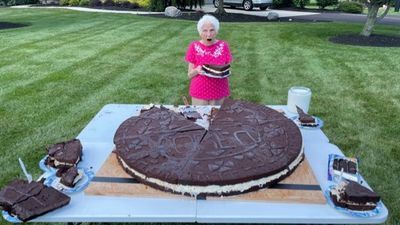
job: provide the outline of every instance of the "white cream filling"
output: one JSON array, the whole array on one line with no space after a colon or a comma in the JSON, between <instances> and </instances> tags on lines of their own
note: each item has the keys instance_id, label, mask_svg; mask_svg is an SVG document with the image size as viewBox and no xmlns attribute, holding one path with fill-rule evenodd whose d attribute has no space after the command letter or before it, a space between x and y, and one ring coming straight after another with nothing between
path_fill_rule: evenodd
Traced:
<instances>
[{"instance_id":1,"label":"white cream filling","mask_svg":"<svg viewBox=\"0 0 400 225\"><path fill-rule=\"evenodd\" d=\"M346 204L356 206L376 206L376 203L372 202L361 203L351 202L353 201L350 201L346 202Z\"/></svg>"},{"instance_id":2,"label":"white cream filling","mask_svg":"<svg viewBox=\"0 0 400 225\"><path fill-rule=\"evenodd\" d=\"M149 177L131 168L127 165L123 159L118 156L122 163L124 168L128 169L128 170L141 179L146 181L171 190L175 192L183 193L183 194L187 193L193 196L196 196L201 193L215 193L219 194L235 192L242 192L247 190L253 187L259 186L261 187L267 183L276 180L285 175L301 162L303 155L304 150L302 145L301 152L293 162L289 164L288 169L285 169L277 173L267 177L241 183L229 185L218 185L196 186L192 185L172 184L165 181L154 178Z\"/></svg>"},{"instance_id":3,"label":"white cream filling","mask_svg":"<svg viewBox=\"0 0 400 225\"><path fill-rule=\"evenodd\" d=\"M73 182L74 186L83 176L83 171L79 170L78 169L78 174L75 178Z\"/></svg>"},{"instance_id":4,"label":"white cream filling","mask_svg":"<svg viewBox=\"0 0 400 225\"><path fill-rule=\"evenodd\" d=\"M205 69L217 74L226 72L227 71L231 68L229 67L226 69L222 71L219 71L209 67L205 66L204 65Z\"/></svg>"},{"instance_id":5,"label":"white cream filling","mask_svg":"<svg viewBox=\"0 0 400 225\"><path fill-rule=\"evenodd\" d=\"M76 162L73 164L65 162L61 162L57 160L53 157L51 157L49 156L50 159L54 161L54 164L56 167L60 165L74 166L75 165L80 161L80 157L78 157Z\"/></svg>"},{"instance_id":6,"label":"white cream filling","mask_svg":"<svg viewBox=\"0 0 400 225\"><path fill-rule=\"evenodd\" d=\"M339 178L342 175L343 178L354 181L354 182L358 182L358 178L356 174L352 174L344 172L342 174L341 171L334 170L334 175L338 176Z\"/></svg>"}]
</instances>

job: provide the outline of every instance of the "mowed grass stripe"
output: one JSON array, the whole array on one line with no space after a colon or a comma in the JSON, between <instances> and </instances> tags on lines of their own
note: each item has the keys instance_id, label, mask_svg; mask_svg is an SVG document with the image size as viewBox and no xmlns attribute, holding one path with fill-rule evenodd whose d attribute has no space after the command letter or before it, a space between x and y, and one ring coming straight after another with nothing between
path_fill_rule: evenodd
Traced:
<instances>
[{"instance_id":1,"label":"mowed grass stripe","mask_svg":"<svg viewBox=\"0 0 400 225\"><path fill-rule=\"evenodd\" d=\"M9 96L9 98L11 101L16 97L20 96L21 94L24 95L29 95L29 93L23 94L23 92L29 92L31 89L31 93L33 88L33 91L35 87L31 88L28 87L23 90L21 89L16 93L11 93L14 95ZM78 64L71 66L73 67L77 67L79 66L81 62L76 63ZM121 44L119 43L118 43L113 46L117 46ZM56 79L53 78L53 83L58 79ZM130 39L132 40L136 39L135 38L135 36ZM98 57L96 56L92 57L95 59ZM51 98L54 96L48 96L47 97ZM138 37L139 36L142 34L138 33ZM43 85L38 84L42 87ZM43 97L41 96L40 96L38 97ZM101 52L100 54L102 54ZM55 94L57 94L56 92Z\"/></svg>"},{"instance_id":2,"label":"mowed grass stripe","mask_svg":"<svg viewBox=\"0 0 400 225\"><path fill-rule=\"evenodd\" d=\"M67 72L72 68L74 68L78 67L83 64L84 65L86 64L91 65L92 60L93 62L99 61L99 56L101 56L111 52L112 53L116 51L117 51L116 48L129 42L136 41L134 40L143 35L143 33L136 33L135 35L128 37L130 36L125 36L125 39L119 40L121 42L113 43L112 45L107 48L102 48L105 46L99 46L101 51L99 51L89 57L85 59L75 60L75 63L66 67L65 69L58 71L53 72L54 74L61 73L63 74ZM20 89L16 91L18 92L14 92L8 97L11 101L15 96L18 96L24 92L25 91ZM51 76L47 76L49 80L53 80L55 81L59 78ZM24 89L29 92L29 86ZM31 90L32 89L36 86L33 83ZM148 33L148 31L144 31L142 32ZM40 83L41 80L36 81ZM112 66L110 65L105 65L108 66ZM147 28L151 28L150 26ZM102 64L101 62L98 64ZM7 98L7 96L4 97Z\"/></svg>"},{"instance_id":3,"label":"mowed grass stripe","mask_svg":"<svg viewBox=\"0 0 400 225\"><path fill-rule=\"evenodd\" d=\"M141 33L138 32L134 35L124 37L131 37L121 42L115 43L111 46L107 48L100 48L101 50L92 56L77 62L60 71L57 71L50 74L42 79L38 80L22 89L18 89L8 95L3 96L3 101L14 102L18 102L20 99L23 100L27 97L29 98L28 102L34 102L39 101L42 99L51 98L60 94L57 89L52 88L56 83L54 82L66 81L65 85L69 85L69 80L80 82L83 77L79 77L73 74L73 70L76 68L80 68L80 65L89 65L99 63L97 67L102 71L106 71L108 72L114 69L118 69L118 67L112 67L112 64L104 64L100 58L105 57L109 54L113 55L114 53L127 44L135 41L141 36L145 34L146 35L152 31L144 29ZM13 104L9 104L11 105L7 108L9 111L18 110L13 108ZM61 90L63 91L72 92L72 90L79 91L79 90L72 89L67 88ZM89 77L88 81L93 74L86 74L86 77ZM99 79L95 75L93 80ZM158 26L153 27L156 28L163 25L158 24ZM49 108L55 107L54 105L50 105ZM31 105L31 107L35 107L35 105ZM75 83L71 84L75 86ZM91 82L90 85L94 85ZM42 120L37 122L43 122ZM96 74L96 71L93 72Z\"/></svg>"},{"instance_id":4,"label":"mowed grass stripe","mask_svg":"<svg viewBox=\"0 0 400 225\"><path fill-rule=\"evenodd\" d=\"M180 31L188 28L178 26L167 28L163 24L161 29L155 30L151 32L152 34L142 39L141 43L144 45L135 45L129 44L119 51L122 54L129 49L133 47L141 49L132 57L133 61L124 71L119 71L117 79L112 80L103 90L97 90L99 91L98 95L89 96L94 99L90 99L91 102L103 102L108 103L112 102L141 103L145 103L142 98L146 98L146 95L131 94L128 90L148 91L158 98L169 97L157 94L157 93L167 87L174 89L175 84L179 84L173 79L165 79L169 77L177 79L181 77L185 78L186 71L172 71L167 68L161 68L158 64L165 59L177 49L171 43L177 41L173 38ZM166 104L170 103L170 99L169 101L162 102ZM102 97L104 99L96 99L94 98ZM175 98L175 92L171 92ZM177 61L174 57L172 62Z\"/></svg>"},{"instance_id":5,"label":"mowed grass stripe","mask_svg":"<svg viewBox=\"0 0 400 225\"><path fill-rule=\"evenodd\" d=\"M98 51L103 49L104 45L109 45L112 43L104 42L102 41L114 36L116 32L123 31L128 26L136 25L131 22L128 24L124 24L120 26L109 28L107 25L105 29L100 29L101 31L92 36L84 36L81 41L72 40L70 44L64 43L66 44L57 45L50 49L41 49L37 48L37 54L29 57L17 64L10 64L8 70L5 70L8 68L0 68L0 73L5 74L0 85L1 90L0 95L4 95L13 91L13 88L20 88L44 78L49 75L47 73L43 73L43 71L62 71L67 68L76 65L76 63L81 64L85 58L96 56L98 55ZM114 38L114 46L119 45L119 41L124 41L119 39L128 37L124 35L118 35ZM19 74L13 74L7 71L19 71ZM135 26L140 27L144 25L140 23Z\"/></svg>"},{"instance_id":6,"label":"mowed grass stripe","mask_svg":"<svg viewBox=\"0 0 400 225\"><path fill-rule=\"evenodd\" d=\"M75 26L71 25L70 28L74 28L60 34L54 33L57 31L51 30L44 32L31 32L29 36L22 38L26 42L16 43L11 39L4 41L6 48L0 49L0 54L4 56L10 55L21 54L31 53L35 53L34 49L30 50L33 52L25 52L25 51L35 47L37 48L39 47L47 49L51 49L58 46L73 43L86 37L90 37L93 35L99 34L111 28L113 24L109 24L109 27L106 27L107 22L93 22L84 26ZM42 36L39 40L34 38L39 34L47 34L46 36ZM1 62L0 66L7 65L8 61L2 62ZM43 49L37 49L38 51Z\"/></svg>"},{"instance_id":7,"label":"mowed grass stripe","mask_svg":"<svg viewBox=\"0 0 400 225\"><path fill-rule=\"evenodd\" d=\"M129 26L133 25L137 21L133 20L134 21L127 21L123 23L120 22L116 23L114 21L110 21L96 22L80 28L78 30L76 27L72 30L69 30L60 34L53 34L53 31L49 31L50 35L45 38L40 39L18 45L14 45L9 49L1 55L6 59L1 61L0 64L0 69L2 65L6 65L11 62L6 60L16 55L23 58L26 57L30 57L34 54L38 52L50 52L43 50L54 49L59 50L62 45L62 47L71 48L75 45L84 44L90 45L102 43L101 39L99 40L98 36L109 33L115 32L119 30L123 30ZM74 27L73 23L67 27ZM33 58L45 58L39 56ZM35 33L31 35L35 36Z\"/></svg>"},{"instance_id":8,"label":"mowed grass stripe","mask_svg":"<svg viewBox=\"0 0 400 225\"><path fill-rule=\"evenodd\" d=\"M101 24L108 24L112 27L127 23L134 22L141 17L134 15L105 15L101 13L84 13L83 15L71 10L61 10L62 14L57 10L44 10L53 13L44 15L39 18L41 19L33 20L29 18L19 20L14 22L26 23L30 22L30 26L18 29L4 30L0 31L5 33L8 35L0 35L0 40L2 40L8 48L6 50L12 49L18 47L23 47L17 45L24 44L36 44L50 40L54 41L63 37L76 34L81 36L81 32L89 33L93 32L89 29L96 26L106 28ZM30 13L35 11L39 14L43 11L41 10L31 10ZM6 16L3 20L13 22L11 19ZM0 47L0 50L5 50ZM28 31L30 32L23 32Z\"/></svg>"},{"instance_id":9,"label":"mowed grass stripe","mask_svg":"<svg viewBox=\"0 0 400 225\"><path fill-rule=\"evenodd\" d=\"M34 9L27 9L7 8L0 8L0 18L7 18L10 20L15 21L19 21L27 19L29 19L29 21L37 21L42 20L43 17L47 18L48 17L53 16L51 17L57 20L57 15L60 15L60 12L56 12L55 10L47 9L40 9L40 12ZM63 11L67 12L67 10L62 9Z\"/></svg>"},{"instance_id":10,"label":"mowed grass stripe","mask_svg":"<svg viewBox=\"0 0 400 225\"><path fill-rule=\"evenodd\" d=\"M82 22L76 23L77 18L68 18L65 13L61 15L53 10L51 10L53 13L49 15L43 16L38 20L31 20L29 17L19 21L14 21L20 23L29 24L29 26L21 28L15 30L14 29L1 31L7 34L7 36L4 36L4 43L8 43L5 48L0 48L2 54L3 53L8 50L13 49L17 47L23 47L24 44L33 44L42 42L46 42L48 40L53 40L58 37L58 38L78 32L84 31L94 26L99 25L105 22L103 18L95 15L91 18L92 17L87 17ZM6 21L10 21L8 17ZM25 30L30 32L22 32Z\"/></svg>"},{"instance_id":11,"label":"mowed grass stripe","mask_svg":"<svg viewBox=\"0 0 400 225\"><path fill-rule=\"evenodd\" d=\"M233 54L233 67L231 81L232 92L233 96L242 96L242 98L255 102L260 102L260 94L259 72L258 70L260 65L255 42L256 44L255 36L253 35L254 31L249 27L241 26L231 35L236 36L241 38L237 41L241 45L233 45L234 49L232 50ZM244 91L249 89L253 91L252 92Z\"/></svg>"},{"instance_id":12,"label":"mowed grass stripe","mask_svg":"<svg viewBox=\"0 0 400 225\"><path fill-rule=\"evenodd\" d=\"M119 66L110 68L107 70L103 70L106 68L99 68L103 71L107 71L105 74L97 73L101 71L94 71L95 76L104 75L104 79L100 80L98 88L93 82L86 83L87 87L83 87L79 84L82 77L78 74L74 74L74 70L69 72L75 75L72 77L64 77L65 71L51 76L51 80L58 76L56 80L59 82L67 78L69 78L69 81L65 80L66 87L63 87L69 92L74 93L80 89L84 90L88 87L90 91L83 91L83 95L73 98L66 93L60 96L60 100L49 105L51 111L45 113L50 116L39 120L35 120L33 124L42 125L45 131L48 126L43 126L45 124L49 124L50 127L53 127L55 121L58 121L57 117L68 117L68 114L65 115L66 109L71 109L73 104L79 107L89 104L80 102L80 100L85 98L85 96L91 96L96 98L104 92L104 86L109 87L109 89L114 89L120 85L125 83L123 82L115 82L112 80L120 78L120 74L123 74L123 71L129 69L129 64L125 67ZM37 90L37 96L36 94L30 102L37 102L41 105L40 99L50 98L55 95L57 90L53 91L54 89L51 88L52 82L47 87L47 83L44 79L38 86L33 86L31 89ZM111 56L114 51L119 51L125 49L125 47L116 47L107 53L103 52L101 58L106 58L109 53ZM130 43L134 43L133 41L138 38L134 37L117 46L126 46ZM32 131L25 134L27 140L31 139L36 134L32 132L38 131L34 129ZM39 89L48 90L43 92L38 91ZM24 139L21 135L20 139L24 143ZM78 115L82 112L77 109ZM109 78L108 74L114 74ZM64 105L58 105L61 101ZM71 88L67 86L71 84ZM77 118L75 114L73 118ZM66 129L62 125L61 128ZM138 58L142 55L138 55ZM40 135L43 132L39 132ZM15 143L19 145L21 143ZM96 93L96 89L97 91L99 94Z\"/></svg>"}]
</instances>

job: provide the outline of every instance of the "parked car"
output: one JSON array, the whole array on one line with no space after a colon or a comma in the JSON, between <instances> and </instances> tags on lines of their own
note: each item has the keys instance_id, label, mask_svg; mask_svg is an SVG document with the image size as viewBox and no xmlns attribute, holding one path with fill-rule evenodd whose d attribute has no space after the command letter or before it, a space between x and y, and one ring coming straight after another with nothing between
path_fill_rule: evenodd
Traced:
<instances>
[{"instance_id":1,"label":"parked car","mask_svg":"<svg viewBox=\"0 0 400 225\"><path fill-rule=\"evenodd\" d=\"M225 5L229 6L233 8L238 7L242 7L247 11L254 9L252 8L254 7L258 7L261 9L259 10L264 10L271 6L273 0L224 0L223 3ZM221 0L213 0L213 3L216 8L218 8L220 1Z\"/></svg>"}]
</instances>

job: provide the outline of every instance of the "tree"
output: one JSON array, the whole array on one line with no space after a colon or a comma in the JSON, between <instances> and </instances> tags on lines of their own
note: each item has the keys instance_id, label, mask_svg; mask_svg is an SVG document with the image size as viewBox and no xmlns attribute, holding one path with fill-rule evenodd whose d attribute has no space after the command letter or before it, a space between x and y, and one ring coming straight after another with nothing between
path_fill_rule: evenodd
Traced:
<instances>
[{"instance_id":1,"label":"tree","mask_svg":"<svg viewBox=\"0 0 400 225\"><path fill-rule=\"evenodd\" d=\"M214 5L217 6L217 11L216 9L215 14L223 15L227 13L226 12L223 6L224 6L224 0L214 0Z\"/></svg>"},{"instance_id":2,"label":"tree","mask_svg":"<svg viewBox=\"0 0 400 225\"><path fill-rule=\"evenodd\" d=\"M0 6L6 6L11 5L8 3L12 1L11 0L0 0Z\"/></svg>"},{"instance_id":3,"label":"tree","mask_svg":"<svg viewBox=\"0 0 400 225\"><path fill-rule=\"evenodd\" d=\"M365 23L364 27L360 35L369 37L371 34L377 21L378 21L384 18L387 14L390 8L391 2L391 0L368 0L365 3L368 9L367 19ZM386 8L384 12L380 15L378 15L378 11L381 6L386 5Z\"/></svg>"}]
</instances>

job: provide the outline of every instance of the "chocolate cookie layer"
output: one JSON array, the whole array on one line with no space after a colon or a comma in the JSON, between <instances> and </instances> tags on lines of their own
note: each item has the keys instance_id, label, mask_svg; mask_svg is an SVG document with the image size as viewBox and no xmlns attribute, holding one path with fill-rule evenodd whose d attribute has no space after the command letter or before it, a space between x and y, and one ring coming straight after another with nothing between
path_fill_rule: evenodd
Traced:
<instances>
[{"instance_id":1,"label":"chocolate cookie layer","mask_svg":"<svg viewBox=\"0 0 400 225\"><path fill-rule=\"evenodd\" d=\"M343 172L347 173L356 174L357 172L357 164L354 162L349 160L343 159L335 159L333 162L333 169L339 171L341 171L343 168Z\"/></svg>"},{"instance_id":2,"label":"chocolate cookie layer","mask_svg":"<svg viewBox=\"0 0 400 225\"><path fill-rule=\"evenodd\" d=\"M300 130L295 124L280 113L267 107L246 102L226 99L211 123L208 131L194 123L175 113L166 109L154 108L143 113L139 116L130 118L121 124L114 137L118 159L128 173L145 183L157 188L185 194L227 195L257 189L277 182L290 174L303 158L302 141Z\"/></svg>"},{"instance_id":3,"label":"chocolate cookie layer","mask_svg":"<svg viewBox=\"0 0 400 225\"><path fill-rule=\"evenodd\" d=\"M48 156L46 163L50 166L58 168L67 167L67 168L71 167L75 165L80 161L82 154L82 147L81 143L79 139L73 139L68 141L64 142L57 143L47 148Z\"/></svg>"},{"instance_id":4,"label":"chocolate cookie layer","mask_svg":"<svg viewBox=\"0 0 400 225\"><path fill-rule=\"evenodd\" d=\"M10 214L12 215L16 215L20 220L25 221L30 220L39 216L68 204L70 201L70 197L62 193L51 187L48 187L40 183L33 181L29 183L23 180L15 180L5 187L0 191L0 206Z\"/></svg>"},{"instance_id":5,"label":"chocolate cookie layer","mask_svg":"<svg viewBox=\"0 0 400 225\"><path fill-rule=\"evenodd\" d=\"M315 119L310 115L304 112L301 108L296 105L296 108L299 115L299 118L300 122L305 123L315 123Z\"/></svg>"},{"instance_id":6,"label":"chocolate cookie layer","mask_svg":"<svg viewBox=\"0 0 400 225\"><path fill-rule=\"evenodd\" d=\"M79 176L78 169L75 167L71 167L61 176L60 183L64 185L72 188L73 187L74 187L77 181L76 178L77 180L78 174Z\"/></svg>"}]
</instances>

